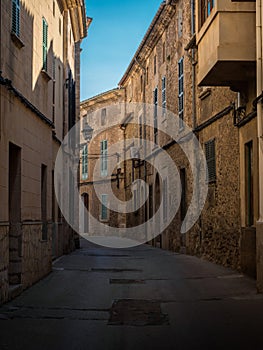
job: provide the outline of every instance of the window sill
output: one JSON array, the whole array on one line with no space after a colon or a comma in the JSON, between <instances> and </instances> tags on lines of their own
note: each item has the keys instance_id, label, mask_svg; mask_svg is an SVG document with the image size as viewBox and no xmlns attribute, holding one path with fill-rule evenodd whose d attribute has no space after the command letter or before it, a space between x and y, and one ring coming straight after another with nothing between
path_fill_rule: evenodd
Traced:
<instances>
[{"instance_id":1,"label":"window sill","mask_svg":"<svg viewBox=\"0 0 263 350\"><path fill-rule=\"evenodd\" d=\"M48 82L51 80L52 80L52 78L48 73L46 70L42 69L41 72L42 75L44 79Z\"/></svg>"},{"instance_id":2,"label":"window sill","mask_svg":"<svg viewBox=\"0 0 263 350\"><path fill-rule=\"evenodd\" d=\"M24 47L25 46L24 44L18 36L13 32L11 32L11 38L15 45L20 49Z\"/></svg>"},{"instance_id":3,"label":"window sill","mask_svg":"<svg viewBox=\"0 0 263 350\"><path fill-rule=\"evenodd\" d=\"M206 98L211 95L211 90L212 89L208 88L206 89L198 96L200 100L204 100Z\"/></svg>"},{"instance_id":4,"label":"window sill","mask_svg":"<svg viewBox=\"0 0 263 350\"><path fill-rule=\"evenodd\" d=\"M108 218L106 219L101 219L100 217L100 222L105 223L109 223L109 219Z\"/></svg>"}]
</instances>

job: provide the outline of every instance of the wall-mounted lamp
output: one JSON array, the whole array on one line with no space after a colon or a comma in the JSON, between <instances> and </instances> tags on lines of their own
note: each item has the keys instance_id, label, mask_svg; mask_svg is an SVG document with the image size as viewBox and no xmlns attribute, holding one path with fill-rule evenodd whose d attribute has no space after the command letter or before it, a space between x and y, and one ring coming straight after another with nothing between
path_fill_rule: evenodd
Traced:
<instances>
[{"instance_id":1,"label":"wall-mounted lamp","mask_svg":"<svg viewBox=\"0 0 263 350\"><path fill-rule=\"evenodd\" d=\"M87 123L85 123L81 132L83 136L83 137L88 144L91 141L94 129Z\"/></svg>"}]
</instances>

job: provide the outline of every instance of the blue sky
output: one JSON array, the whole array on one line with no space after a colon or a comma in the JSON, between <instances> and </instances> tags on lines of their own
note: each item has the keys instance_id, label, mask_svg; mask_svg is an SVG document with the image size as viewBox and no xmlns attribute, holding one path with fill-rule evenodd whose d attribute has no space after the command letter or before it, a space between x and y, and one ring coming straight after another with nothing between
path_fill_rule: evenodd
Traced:
<instances>
[{"instance_id":1,"label":"blue sky","mask_svg":"<svg viewBox=\"0 0 263 350\"><path fill-rule=\"evenodd\" d=\"M134 54L162 1L158 0L86 0L87 16L92 17L93 21L90 27L88 37L82 42L81 65L81 100L86 99L102 92L116 87L129 64Z\"/></svg>"}]
</instances>

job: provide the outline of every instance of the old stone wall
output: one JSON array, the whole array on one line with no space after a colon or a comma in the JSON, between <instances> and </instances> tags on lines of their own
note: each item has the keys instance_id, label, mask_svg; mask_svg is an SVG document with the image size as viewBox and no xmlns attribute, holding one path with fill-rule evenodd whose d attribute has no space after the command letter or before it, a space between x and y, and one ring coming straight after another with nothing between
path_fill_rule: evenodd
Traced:
<instances>
[{"instance_id":1,"label":"old stone wall","mask_svg":"<svg viewBox=\"0 0 263 350\"><path fill-rule=\"evenodd\" d=\"M163 15L167 20L165 28L160 25L161 19L155 23L153 29L155 40L149 39L138 55L140 64L135 64L122 83L126 90L127 102L140 102L153 103L153 90L158 87L158 105L161 106L162 98L162 78L166 76L166 98L167 108L178 117L178 63L183 57L184 73L184 121L189 127L194 129L213 118L236 101L237 94L224 87L198 87L194 78L198 70L198 58L196 50L184 51L191 37L191 1L178 1L175 12ZM204 150L204 143L215 137L216 143L216 181L210 184L206 204L199 219L192 229L186 234L181 234L180 230L185 213L182 209L182 202L177 214L162 236L153 242L165 248L197 255L218 263L236 268L240 268L240 207L239 198L240 194L239 181L239 147L238 130L233 124L233 113L231 112L195 132ZM171 156L179 170L185 171L186 181L186 190L185 201L187 210L191 202L194 183L193 175L188 161L179 144L167 147L167 152ZM155 206L155 192L156 172L152 167L147 167L147 183L153 187L153 198L149 199L145 208L141 208L139 212L129 215L128 220L130 226L137 224L144 221L145 209L149 218L149 205ZM130 186L133 172L136 178L143 178L144 174L143 164L137 169L133 169L132 162L128 163L126 177L126 188L127 198L131 197ZM126 135L128 139L138 134L138 127L131 125L126 126ZM161 146L165 146L169 140L159 132L158 142ZM146 139L153 139L153 130L146 129ZM165 123L165 119L159 118L158 123ZM145 80L145 95L142 84ZM176 191L169 196L176 196ZM156 59L156 68L153 66Z\"/></svg>"},{"instance_id":2,"label":"old stone wall","mask_svg":"<svg viewBox=\"0 0 263 350\"><path fill-rule=\"evenodd\" d=\"M86 144L88 148L88 175L86 179L83 179L81 169L80 178L80 195L88 195L88 211L95 219L105 224L105 231L108 225L115 227L125 226L126 222L122 215L112 210L107 210L107 219L101 220L101 212L102 204L95 191L94 186L98 187L103 194L108 194L108 186L111 186L113 192L119 199L124 200L124 179L123 181L124 165L123 161L124 159L124 138L123 131L120 126L124 117L124 108L123 104L124 100L124 90L120 89L114 89L91 98L81 103L81 122L84 126L85 120L93 129L93 137L89 144ZM100 172L100 163L101 141L107 140L108 151L107 160L109 166L112 161L115 166L112 173L108 170L107 175L103 176ZM88 222L88 230L91 235L97 228L92 226L92 222ZM121 171L117 178L117 165L121 166ZM111 149L115 144L119 144L117 148ZM85 140L81 141L85 144Z\"/></svg>"},{"instance_id":3,"label":"old stone wall","mask_svg":"<svg viewBox=\"0 0 263 350\"><path fill-rule=\"evenodd\" d=\"M4 224L0 224L0 253L1 251L0 258L0 304L7 300L8 298L8 291L9 287L8 276L9 251L9 240L8 235L9 231L9 227L7 224L3 223Z\"/></svg>"}]
</instances>

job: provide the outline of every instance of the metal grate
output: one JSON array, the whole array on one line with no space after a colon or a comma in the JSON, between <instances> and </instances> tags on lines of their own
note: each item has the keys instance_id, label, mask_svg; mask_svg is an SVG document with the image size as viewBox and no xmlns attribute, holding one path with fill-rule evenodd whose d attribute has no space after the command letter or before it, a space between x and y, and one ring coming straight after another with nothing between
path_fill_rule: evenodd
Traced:
<instances>
[{"instance_id":1,"label":"metal grate","mask_svg":"<svg viewBox=\"0 0 263 350\"><path fill-rule=\"evenodd\" d=\"M141 326L145 326L152 325L150 326L164 325L168 325L169 323L167 315L162 313L161 309L160 302L156 301L146 300L124 299L120 300L115 300L110 310L110 317L107 325L118 325Z\"/></svg>"}]
</instances>

